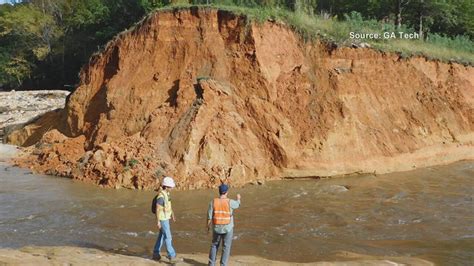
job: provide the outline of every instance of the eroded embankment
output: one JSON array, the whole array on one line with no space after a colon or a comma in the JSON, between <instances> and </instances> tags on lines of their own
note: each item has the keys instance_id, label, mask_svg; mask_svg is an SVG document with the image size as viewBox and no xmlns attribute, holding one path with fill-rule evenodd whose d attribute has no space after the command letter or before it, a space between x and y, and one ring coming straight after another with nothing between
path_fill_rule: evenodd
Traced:
<instances>
[{"instance_id":1,"label":"eroded embankment","mask_svg":"<svg viewBox=\"0 0 474 266\"><path fill-rule=\"evenodd\" d=\"M386 54L368 49L332 48L316 43L304 43L286 26L269 22L258 25L249 23L245 17L218 10L194 8L187 10L154 13L133 30L120 34L100 55L93 57L81 74L81 84L70 97L64 111L48 114L34 124L8 135L8 141L23 145L33 131L49 129L17 162L38 171L69 177L112 187L152 188L155 184L153 175L157 172L175 176L180 188L194 188L211 186L224 181L237 185L264 178L277 178L285 176L305 176L336 175L357 172L392 172L474 158L474 68L416 58L402 59L394 54Z\"/></svg>"}]
</instances>

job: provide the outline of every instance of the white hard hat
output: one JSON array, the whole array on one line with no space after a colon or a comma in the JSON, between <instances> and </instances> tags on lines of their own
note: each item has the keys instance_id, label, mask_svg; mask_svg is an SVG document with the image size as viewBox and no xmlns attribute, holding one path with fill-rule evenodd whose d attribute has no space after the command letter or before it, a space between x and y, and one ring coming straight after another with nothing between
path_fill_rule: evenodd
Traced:
<instances>
[{"instance_id":1,"label":"white hard hat","mask_svg":"<svg viewBox=\"0 0 474 266\"><path fill-rule=\"evenodd\" d=\"M172 177L167 176L165 177L164 178L162 182L162 186L171 187L171 188L175 187L175 183Z\"/></svg>"}]
</instances>

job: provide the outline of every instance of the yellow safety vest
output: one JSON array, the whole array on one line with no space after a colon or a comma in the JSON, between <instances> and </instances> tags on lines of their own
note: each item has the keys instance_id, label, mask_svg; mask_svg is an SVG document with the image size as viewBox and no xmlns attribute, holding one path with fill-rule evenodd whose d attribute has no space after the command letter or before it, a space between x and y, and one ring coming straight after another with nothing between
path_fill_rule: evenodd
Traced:
<instances>
[{"instance_id":1,"label":"yellow safety vest","mask_svg":"<svg viewBox=\"0 0 474 266\"><path fill-rule=\"evenodd\" d=\"M158 213L158 218L160 221L165 220L169 220L171 217L173 212L172 209L172 205L170 199L169 201L169 196L168 192L164 191L160 191L159 195L158 195L157 199L162 198L164 199L164 208L160 208L160 211L156 213Z\"/></svg>"}]
</instances>

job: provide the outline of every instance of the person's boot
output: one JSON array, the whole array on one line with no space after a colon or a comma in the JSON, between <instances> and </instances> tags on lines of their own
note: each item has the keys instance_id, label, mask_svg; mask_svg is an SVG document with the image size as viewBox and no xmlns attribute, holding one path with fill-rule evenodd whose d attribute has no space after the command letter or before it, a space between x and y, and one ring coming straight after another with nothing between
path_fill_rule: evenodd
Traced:
<instances>
[{"instance_id":1,"label":"person's boot","mask_svg":"<svg viewBox=\"0 0 474 266\"><path fill-rule=\"evenodd\" d=\"M161 255L157 254L154 254L152 258L152 259L156 261L160 261L161 259Z\"/></svg>"},{"instance_id":2,"label":"person's boot","mask_svg":"<svg viewBox=\"0 0 474 266\"><path fill-rule=\"evenodd\" d=\"M169 258L169 263L175 264L174 263L182 262L183 260L182 258L176 257L172 257L174 258Z\"/></svg>"}]
</instances>

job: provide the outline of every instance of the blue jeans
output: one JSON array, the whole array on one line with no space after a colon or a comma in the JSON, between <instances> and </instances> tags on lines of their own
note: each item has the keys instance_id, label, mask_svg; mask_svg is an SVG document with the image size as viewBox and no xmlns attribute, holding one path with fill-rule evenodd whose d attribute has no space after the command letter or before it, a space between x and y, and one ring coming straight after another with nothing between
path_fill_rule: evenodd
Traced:
<instances>
[{"instance_id":1,"label":"blue jeans","mask_svg":"<svg viewBox=\"0 0 474 266\"><path fill-rule=\"evenodd\" d=\"M172 258L176 257L176 253L173 247L172 242L172 238L169 220L162 220L161 222L160 220L161 228L154 248L153 255L156 256L160 255L160 251L164 240L168 254L168 258Z\"/></svg>"},{"instance_id":2,"label":"blue jeans","mask_svg":"<svg viewBox=\"0 0 474 266\"><path fill-rule=\"evenodd\" d=\"M216 261L217 253L220 243L221 242L223 242L223 249L221 258L220 262L221 266L224 266L228 264L228 260L230 255L231 246L233 237L233 230L225 234L218 234L214 232L209 255L209 261L208 265L210 266L214 266Z\"/></svg>"}]
</instances>

